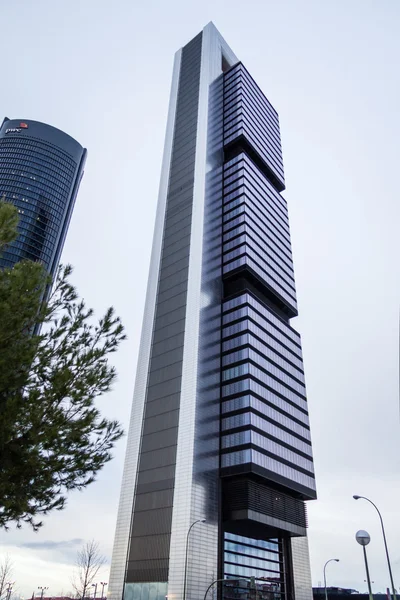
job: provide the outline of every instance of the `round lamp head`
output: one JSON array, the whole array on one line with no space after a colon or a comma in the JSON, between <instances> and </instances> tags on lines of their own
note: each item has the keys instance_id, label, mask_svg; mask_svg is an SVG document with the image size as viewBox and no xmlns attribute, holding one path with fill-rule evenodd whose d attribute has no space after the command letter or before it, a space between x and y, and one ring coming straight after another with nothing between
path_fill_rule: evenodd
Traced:
<instances>
[{"instance_id":1,"label":"round lamp head","mask_svg":"<svg viewBox=\"0 0 400 600\"><path fill-rule=\"evenodd\" d=\"M205 517L204 519L203 517L200 521L201 523L205 523L206 521Z\"/></svg>"},{"instance_id":2,"label":"round lamp head","mask_svg":"<svg viewBox=\"0 0 400 600\"><path fill-rule=\"evenodd\" d=\"M360 545L365 546L369 544L370 542L370 536L368 532L364 530L358 530L356 534L356 540Z\"/></svg>"},{"instance_id":3,"label":"round lamp head","mask_svg":"<svg viewBox=\"0 0 400 600\"><path fill-rule=\"evenodd\" d=\"M361 498L360 497L359 495L353 495L353 499L357 500Z\"/></svg>"}]
</instances>

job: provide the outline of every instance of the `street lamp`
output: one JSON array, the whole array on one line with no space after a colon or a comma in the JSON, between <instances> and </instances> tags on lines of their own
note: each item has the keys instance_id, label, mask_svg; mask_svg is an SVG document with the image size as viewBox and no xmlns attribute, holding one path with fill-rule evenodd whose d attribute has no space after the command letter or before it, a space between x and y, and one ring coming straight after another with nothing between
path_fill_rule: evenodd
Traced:
<instances>
[{"instance_id":1,"label":"street lamp","mask_svg":"<svg viewBox=\"0 0 400 600\"><path fill-rule=\"evenodd\" d=\"M323 569L324 579L325 598L325 600L328 600L327 586L326 581L326 567L329 563L330 562L334 561L335 562L339 562L339 559L329 559L325 564Z\"/></svg>"},{"instance_id":2,"label":"street lamp","mask_svg":"<svg viewBox=\"0 0 400 600\"><path fill-rule=\"evenodd\" d=\"M217 583L227 581L224 579L216 579L209 585L206 591L204 596L204 600L206 600L207 595L212 586Z\"/></svg>"},{"instance_id":3,"label":"street lamp","mask_svg":"<svg viewBox=\"0 0 400 600\"><path fill-rule=\"evenodd\" d=\"M189 540L189 536L192 529L197 523L203 523L207 520L204 518L194 521L191 525L187 533L186 542L185 566L184 573L184 581L183 596L183 600L186 600L186 595L187 573L188 552Z\"/></svg>"},{"instance_id":4,"label":"street lamp","mask_svg":"<svg viewBox=\"0 0 400 600\"><path fill-rule=\"evenodd\" d=\"M98 583L94 583L90 585L95 588L94 593L94 600L96 599L97 593L97 589Z\"/></svg>"},{"instance_id":5,"label":"street lamp","mask_svg":"<svg viewBox=\"0 0 400 600\"><path fill-rule=\"evenodd\" d=\"M38 586L38 589L42 590L41 591L41 597L40 595L41 600L43 600L44 591L49 589L49 587L47 586Z\"/></svg>"},{"instance_id":6,"label":"street lamp","mask_svg":"<svg viewBox=\"0 0 400 600\"><path fill-rule=\"evenodd\" d=\"M100 582L100 583L102 586L102 592L101 596L102 600L104 599L104 589L106 585L107 587L107 582Z\"/></svg>"},{"instance_id":7,"label":"street lamp","mask_svg":"<svg viewBox=\"0 0 400 600\"><path fill-rule=\"evenodd\" d=\"M377 506L368 498L361 496L357 495L353 495L354 500L364 499L374 506L374 507L378 513L380 519L383 537L386 555L388 566L390 578L392 589L393 600L396 600L396 590L395 590L393 578L391 566L388 549L385 531L383 520L382 516Z\"/></svg>"},{"instance_id":8,"label":"street lamp","mask_svg":"<svg viewBox=\"0 0 400 600\"><path fill-rule=\"evenodd\" d=\"M364 530L359 530L356 534L356 541L363 547L363 551L366 571L367 580L369 592L369 600L373 600L370 576L369 571L366 551L366 547L370 542L370 535Z\"/></svg>"}]
</instances>

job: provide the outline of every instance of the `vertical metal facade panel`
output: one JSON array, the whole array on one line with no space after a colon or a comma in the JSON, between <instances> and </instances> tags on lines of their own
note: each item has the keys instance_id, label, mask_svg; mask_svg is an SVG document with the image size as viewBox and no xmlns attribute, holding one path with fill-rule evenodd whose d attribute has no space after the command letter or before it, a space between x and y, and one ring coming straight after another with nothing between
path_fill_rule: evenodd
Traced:
<instances>
[{"instance_id":1,"label":"vertical metal facade panel","mask_svg":"<svg viewBox=\"0 0 400 600\"><path fill-rule=\"evenodd\" d=\"M182 231L191 229L194 178L201 51L201 33L182 50L173 142L164 229L163 247L161 257L158 294L153 335L153 350L150 359L147 394L144 416L136 493L136 500L140 502L142 495L146 495L150 508L146 511L134 511L126 582L160 582L168 581L169 545L166 541L170 535L172 517L173 495L169 495L169 504L161 509L156 506L159 493L170 489L175 476L175 468L182 373L183 350L186 316L176 312L176 306L187 305L188 270L190 249L190 236L177 252L174 244L182 238ZM147 537L151 537L151 543L156 549L157 559L143 560L143 543ZM153 416L152 402L171 401L170 410ZM147 437L155 435L164 440L164 445L150 451L147 446ZM170 294L173 304L163 294ZM152 486L157 482L157 489L152 492Z\"/></svg>"},{"instance_id":2,"label":"vertical metal facade panel","mask_svg":"<svg viewBox=\"0 0 400 600\"><path fill-rule=\"evenodd\" d=\"M153 333L155 311L165 216L173 136L181 57L181 50L175 55L167 125L155 227L142 329L139 352L136 378L128 436L124 468L113 549L108 595L110 600L123 600L128 551L130 544L132 514L135 504L135 489L145 401L151 348Z\"/></svg>"},{"instance_id":3,"label":"vertical metal facade panel","mask_svg":"<svg viewBox=\"0 0 400 600\"><path fill-rule=\"evenodd\" d=\"M295 600L312 600L313 596L312 591L312 583L310 565L310 561L308 543L307 537L303 536L301 537L292 538L291 543L291 550L293 570L293 579Z\"/></svg>"},{"instance_id":4,"label":"vertical metal facade panel","mask_svg":"<svg viewBox=\"0 0 400 600\"><path fill-rule=\"evenodd\" d=\"M181 599L183 593L186 538L190 525L198 519L206 518L207 522L195 525L190 536L186 600L197 600L202 597L209 584L218 576L218 524L219 446L220 341L222 225L222 83L222 55L230 66L238 61L213 25L209 24L203 31L196 152L195 185L193 193L193 210L183 367L171 542L168 596Z\"/></svg>"}]
</instances>

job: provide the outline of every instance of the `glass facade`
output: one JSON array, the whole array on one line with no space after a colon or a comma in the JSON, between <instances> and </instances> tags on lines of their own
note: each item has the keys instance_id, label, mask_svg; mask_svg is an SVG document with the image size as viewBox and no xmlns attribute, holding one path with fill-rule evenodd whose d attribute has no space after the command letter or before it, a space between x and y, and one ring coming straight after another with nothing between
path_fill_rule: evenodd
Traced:
<instances>
[{"instance_id":1,"label":"glass facade","mask_svg":"<svg viewBox=\"0 0 400 600\"><path fill-rule=\"evenodd\" d=\"M199 600L209 587L208 598L297 600L295 591L301 589L301 600L311 597L311 581L300 573L299 564L305 564L307 515L304 501L316 496L306 389L300 336L289 321L298 314L287 205L281 193L285 188L278 114L211 23L176 54L147 298L111 571L109 592L111 600L159 598L164 592L168 598Z\"/></svg>"},{"instance_id":2,"label":"glass facade","mask_svg":"<svg viewBox=\"0 0 400 600\"><path fill-rule=\"evenodd\" d=\"M140 583L126 583L124 595L125 600L166 600L168 586L167 582L142 582Z\"/></svg>"},{"instance_id":3,"label":"glass facade","mask_svg":"<svg viewBox=\"0 0 400 600\"><path fill-rule=\"evenodd\" d=\"M42 262L49 272L53 273L58 263L79 185L87 152L74 140L62 132L50 126L33 121L12 121L5 119L0 130L0 197L12 203L18 208L19 218L19 237L8 246L0 260L0 267L11 267L23 258Z\"/></svg>"},{"instance_id":4,"label":"glass facade","mask_svg":"<svg viewBox=\"0 0 400 600\"><path fill-rule=\"evenodd\" d=\"M253 599L279 599L285 597L285 585L286 575L283 550L282 551L283 541L278 539L260 540L226 532L224 536L224 577L226 581L223 586L223 598L247 600Z\"/></svg>"}]
</instances>

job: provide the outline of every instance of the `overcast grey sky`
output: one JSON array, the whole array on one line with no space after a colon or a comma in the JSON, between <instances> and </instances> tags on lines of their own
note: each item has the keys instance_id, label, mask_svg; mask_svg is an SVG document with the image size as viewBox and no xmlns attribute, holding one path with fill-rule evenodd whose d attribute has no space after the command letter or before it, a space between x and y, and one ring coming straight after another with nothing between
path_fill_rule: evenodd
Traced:
<instances>
[{"instance_id":1,"label":"overcast grey sky","mask_svg":"<svg viewBox=\"0 0 400 600\"><path fill-rule=\"evenodd\" d=\"M302 332L319 498L308 505L313 584L321 581L323 563L334 556L342 562L329 565L329 584L365 590L362 553L353 536L360 527L369 530L372 538L369 552L374 591L383 591L389 583L377 516L368 504L352 500L353 493L371 496L383 510L396 583L400 586L398 336L399 318L399 229L400 83L400 4L398 0L167 0L0 0L2 74L1 117L42 120L67 132L88 148L87 166L62 258L75 266L74 281L87 302L100 314L112 303L124 321L129 338L115 359L120 376L113 392L101 404L106 412L128 425L149 262L174 53L212 19L234 51L245 64L280 115L283 148L300 314L294 325ZM50 516L38 534L25 529L0 533L0 555L7 551L14 560L16 581L21 593L30 596L39 585L49 585L51 595L69 591L72 560L82 540L96 538L109 558L111 554L126 438L119 443L114 458L88 491L71 495L66 510Z\"/></svg>"}]
</instances>

